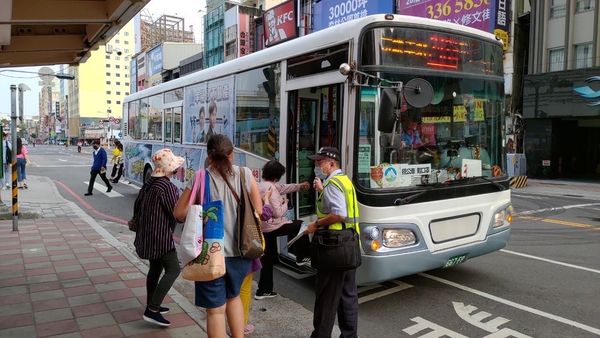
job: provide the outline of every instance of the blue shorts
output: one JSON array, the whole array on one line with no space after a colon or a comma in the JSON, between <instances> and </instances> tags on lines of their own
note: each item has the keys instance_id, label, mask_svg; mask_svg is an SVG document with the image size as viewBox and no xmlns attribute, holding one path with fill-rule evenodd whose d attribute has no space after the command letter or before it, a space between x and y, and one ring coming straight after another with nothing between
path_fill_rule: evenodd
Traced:
<instances>
[{"instance_id":1,"label":"blue shorts","mask_svg":"<svg viewBox=\"0 0 600 338\"><path fill-rule=\"evenodd\" d=\"M251 260L241 257L225 257L226 274L216 280L204 282L195 282L195 304L197 306L209 309L219 307L225 304L227 300L238 296L240 292L240 287L250 268Z\"/></svg>"}]
</instances>

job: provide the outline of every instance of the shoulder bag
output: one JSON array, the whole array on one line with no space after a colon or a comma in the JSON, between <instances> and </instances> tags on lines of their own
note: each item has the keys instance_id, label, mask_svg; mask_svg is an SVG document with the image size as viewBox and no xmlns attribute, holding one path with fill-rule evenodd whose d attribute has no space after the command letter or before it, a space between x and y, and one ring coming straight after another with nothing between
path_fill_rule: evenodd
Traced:
<instances>
[{"instance_id":1,"label":"shoulder bag","mask_svg":"<svg viewBox=\"0 0 600 338\"><path fill-rule=\"evenodd\" d=\"M242 257L253 259L261 257L264 253L265 243L263 235L260 227L261 221L253 205L246 187L245 172L244 167L240 167L241 196L239 197L229 182L225 180L238 204L237 226L238 236L238 247Z\"/></svg>"},{"instance_id":2,"label":"shoulder bag","mask_svg":"<svg viewBox=\"0 0 600 338\"><path fill-rule=\"evenodd\" d=\"M223 201L211 201L210 190L210 174L206 172L204 183L205 191L201 198L201 203L203 207L202 220L201 224L204 224L204 239L199 241L200 247L200 254L183 267L182 278L193 281L210 281L222 277L226 271L224 249Z\"/></svg>"}]
</instances>

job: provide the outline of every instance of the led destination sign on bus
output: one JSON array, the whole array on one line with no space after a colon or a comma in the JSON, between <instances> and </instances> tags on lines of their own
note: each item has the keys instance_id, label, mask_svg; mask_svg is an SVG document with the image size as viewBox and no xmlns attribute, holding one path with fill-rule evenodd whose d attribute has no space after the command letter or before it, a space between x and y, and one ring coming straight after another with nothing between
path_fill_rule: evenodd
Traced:
<instances>
[{"instance_id":1,"label":"led destination sign on bus","mask_svg":"<svg viewBox=\"0 0 600 338\"><path fill-rule=\"evenodd\" d=\"M433 69L453 72L457 71L475 74L502 75L502 52L498 45L473 38L459 36L454 34L400 27L390 27L386 28L374 28L364 35L362 42L362 65L378 65Z\"/></svg>"}]
</instances>

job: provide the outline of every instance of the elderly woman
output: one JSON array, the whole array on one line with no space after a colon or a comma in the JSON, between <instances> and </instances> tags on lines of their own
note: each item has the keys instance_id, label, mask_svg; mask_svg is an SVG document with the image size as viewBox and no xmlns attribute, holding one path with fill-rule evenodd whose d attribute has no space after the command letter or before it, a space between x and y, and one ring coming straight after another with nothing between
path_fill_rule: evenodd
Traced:
<instances>
[{"instance_id":1,"label":"elderly woman","mask_svg":"<svg viewBox=\"0 0 600 338\"><path fill-rule=\"evenodd\" d=\"M155 168L150 178L141 189L134 205L134 217L138 225L134 243L137 253L140 258L149 260L150 265L146 283L147 295L147 305L142 319L161 326L169 326L170 322L161 315L168 313L169 309L161 306L162 302L178 276L180 272L179 264L172 236L176 223L173 211L178 198L178 189L169 179L183 163L185 159L174 155L170 149L160 149L152 157ZM164 269L164 275L160 278Z\"/></svg>"}]
</instances>

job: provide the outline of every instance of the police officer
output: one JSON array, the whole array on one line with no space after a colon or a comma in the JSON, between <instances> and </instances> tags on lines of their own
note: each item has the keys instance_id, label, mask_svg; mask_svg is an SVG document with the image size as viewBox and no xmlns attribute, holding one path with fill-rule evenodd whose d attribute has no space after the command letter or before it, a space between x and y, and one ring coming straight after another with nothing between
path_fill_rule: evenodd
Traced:
<instances>
[{"instance_id":1,"label":"police officer","mask_svg":"<svg viewBox=\"0 0 600 338\"><path fill-rule=\"evenodd\" d=\"M332 230L343 230L343 222L347 228L354 228L358 233L358 207L352 182L340 169L340 154L338 149L333 147L321 147L316 155L307 156L315 162L315 175L314 186L318 193L317 204L317 220L309 224L306 233L313 233L319 228L328 228ZM338 322L341 333L340 337L357 337L358 307L358 298L356 280L356 269L343 271L317 270L315 289L315 300L312 338L331 337L336 314L338 314Z\"/></svg>"}]
</instances>

